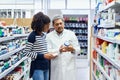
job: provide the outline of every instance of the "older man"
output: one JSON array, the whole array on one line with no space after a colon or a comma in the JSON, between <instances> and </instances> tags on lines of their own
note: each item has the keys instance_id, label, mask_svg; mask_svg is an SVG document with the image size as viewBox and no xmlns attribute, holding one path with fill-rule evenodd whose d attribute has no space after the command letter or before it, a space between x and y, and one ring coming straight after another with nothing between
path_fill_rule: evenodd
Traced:
<instances>
[{"instance_id":1,"label":"older man","mask_svg":"<svg viewBox=\"0 0 120 80\"><path fill-rule=\"evenodd\" d=\"M78 40L74 32L73 32L69 30L64 29L64 19L60 16L55 16L52 21L52 22L54 29L53 31L48 34L47 35L47 39L46 37L48 44L48 48L49 52L53 52L56 54L52 54L56 56L57 55L57 57L55 57L55 58L51 60L51 74L50 76L51 80L76 80L75 77L76 76L75 69L76 71L75 66L75 55L76 53L80 53L80 47L78 43Z\"/></svg>"}]
</instances>

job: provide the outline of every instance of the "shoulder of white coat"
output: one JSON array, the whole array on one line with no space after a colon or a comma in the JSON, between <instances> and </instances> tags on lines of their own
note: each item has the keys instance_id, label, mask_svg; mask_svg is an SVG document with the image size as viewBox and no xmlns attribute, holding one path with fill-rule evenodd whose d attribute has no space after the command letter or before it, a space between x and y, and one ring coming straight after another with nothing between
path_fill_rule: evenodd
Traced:
<instances>
[{"instance_id":1,"label":"shoulder of white coat","mask_svg":"<svg viewBox=\"0 0 120 80\"><path fill-rule=\"evenodd\" d=\"M65 29L65 33L66 32L70 34L75 34L75 32L70 30Z\"/></svg>"},{"instance_id":2,"label":"shoulder of white coat","mask_svg":"<svg viewBox=\"0 0 120 80\"><path fill-rule=\"evenodd\" d=\"M47 36L48 37L54 34L54 31L52 31L48 33Z\"/></svg>"}]
</instances>

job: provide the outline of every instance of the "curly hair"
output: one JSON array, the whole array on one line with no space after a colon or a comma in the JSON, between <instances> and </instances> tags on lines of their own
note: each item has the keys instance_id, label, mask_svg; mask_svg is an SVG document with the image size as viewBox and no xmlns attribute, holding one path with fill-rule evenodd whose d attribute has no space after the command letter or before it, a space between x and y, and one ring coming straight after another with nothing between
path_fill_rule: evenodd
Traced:
<instances>
[{"instance_id":1,"label":"curly hair","mask_svg":"<svg viewBox=\"0 0 120 80\"><path fill-rule=\"evenodd\" d=\"M33 19L31 25L32 30L36 31L37 32L42 32L45 24L51 23L50 22L50 18L46 15L41 12L39 12L33 16Z\"/></svg>"}]
</instances>

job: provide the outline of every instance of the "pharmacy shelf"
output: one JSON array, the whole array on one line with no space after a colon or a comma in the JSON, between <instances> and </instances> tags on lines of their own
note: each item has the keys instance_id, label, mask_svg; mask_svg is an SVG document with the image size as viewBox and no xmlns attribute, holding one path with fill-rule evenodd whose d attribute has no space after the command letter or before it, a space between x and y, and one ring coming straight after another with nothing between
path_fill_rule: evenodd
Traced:
<instances>
[{"instance_id":1,"label":"pharmacy shelf","mask_svg":"<svg viewBox=\"0 0 120 80\"><path fill-rule=\"evenodd\" d=\"M18 52L26 47L24 46L22 47L21 47L9 52L2 55L0 55L0 60L5 60L3 59L9 58L9 57L17 52Z\"/></svg>"},{"instance_id":2,"label":"pharmacy shelf","mask_svg":"<svg viewBox=\"0 0 120 80\"><path fill-rule=\"evenodd\" d=\"M16 38L21 37L26 37L30 34L14 34L15 39Z\"/></svg>"},{"instance_id":3,"label":"pharmacy shelf","mask_svg":"<svg viewBox=\"0 0 120 80\"><path fill-rule=\"evenodd\" d=\"M116 40L114 41L118 44L120 44L120 40Z\"/></svg>"},{"instance_id":4,"label":"pharmacy shelf","mask_svg":"<svg viewBox=\"0 0 120 80\"><path fill-rule=\"evenodd\" d=\"M104 37L96 35L93 36L96 37L100 39L104 40L108 42L120 44L120 40L116 40L113 38Z\"/></svg>"},{"instance_id":5,"label":"pharmacy shelf","mask_svg":"<svg viewBox=\"0 0 120 80\"><path fill-rule=\"evenodd\" d=\"M98 79L94 72L92 70L92 75L94 76L95 80L99 80Z\"/></svg>"},{"instance_id":6,"label":"pharmacy shelf","mask_svg":"<svg viewBox=\"0 0 120 80\"><path fill-rule=\"evenodd\" d=\"M97 25L98 28L114 28L118 26L120 26L120 22L116 22L111 24L111 22L109 22L109 23Z\"/></svg>"},{"instance_id":7,"label":"pharmacy shelf","mask_svg":"<svg viewBox=\"0 0 120 80\"><path fill-rule=\"evenodd\" d=\"M14 80L19 80L23 77L21 76L24 76L27 70L26 70L16 79Z\"/></svg>"},{"instance_id":8,"label":"pharmacy shelf","mask_svg":"<svg viewBox=\"0 0 120 80\"><path fill-rule=\"evenodd\" d=\"M83 52L84 53L82 53L79 55L77 55L77 59L87 59L88 57L88 53L89 55L88 50L90 50L86 47L90 46L87 44L89 44L88 33L89 32L88 29L89 28L88 25L88 14L73 15L69 14L67 14L63 15L63 16L65 20L65 29L68 29L75 32L75 34L78 38L78 40L80 47ZM80 35L80 39L79 37Z\"/></svg>"},{"instance_id":9,"label":"pharmacy shelf","mask_svg":"<svg viewBox=\"0 0 120 80\"><path fill-rule=\"evenodd\" d=\"M30 34L14 34L13 36L5 37L0 37L0 42L2 42L10 40L21 37L26 37Z\"/></svg>"},{"instance_id":10,"label":"pharmacy shelf","mask_svg":"<svg viewBox=\"0 0 120 80\"><path fill-rule=\"evenodd\" d=\"M13 70L14 70L14 66L13 66L9 68L8 69L1 73L0 74L0 79L1 79Z\"/></svg>"},{"instance_id":11,"label":"pharmacy shelf","mask_svg":"<svg viewBox=\"0 0 120 80\"><path fill-rule=\"evenodd\" d=\"M115 0L113 1L104 7L105 8L99 11L100 12L104 11L110 8L117 10L115 11L120 11L120 1L119 0Z\"/></svg>"},{"instance_id":12,"label":"pharmacy shelf","mask_svg":"<svg viewBox=\"0 0 120 80\"><path fill-rule=\"evenodd\" d=\"M12 66L1 73L0 74L0 79L1 79L11 72L12 71L22 62L27 59L27 57L23 57L22 59L15 64L13 65Z\"/></svg>"},{"instance_id":13,"label":"pharmacy shelf","mask_svg":"<svg viewBox=\"0 0 120 80\"><path fill-rule=\"evenodd\" d=\"M109 62L116 68L120 70L120 65L113 59L108 56L99 49L98 48L94 48L98 53L100 55L103 57Z\"/></svg>"},{"instance_id":14,"label":"pharmacy shelf","mask_svg":"<svg viewBox=\"0 0 120 80\"><path fill-rule=\"evenodd\" d=\"M26 57L24 57L21 59L19 59L21 60L17 62L14 66L14 69L16 67L22 62L28 58L29 57L24 56Z\"/></svg>"},{"instance_id":15,"label":"pharmacy shelf","mask_svg":"<svg viewBox=\"0 0 120 80\"><path fill-rule=\"evenodd\" d=\"M28 67L24 70L26 71L22 71L24 72L16 79L14 80L19 80L23 77L21 76L24 76L29 69Z\"/></svg>"},{"instance_id":16,"label":"pharmacy shelf","mask_svg":"<svg viewBox=\"0 0 120 80\"><path fill-rule=\"evenodd\" d=\"M99 69L103 74L104 76L107 80L111 80L111 78L109 76L101 66L96 60L92 59L92 61L96 64Z\"/></svg>"},{"instance_id":17,"label":"pharmacy shelf","mask_svg":"<svg viewBox=\"0 0 120 80\"><path fill-rule=\"evenodd\" d=\"M102 28L115 28L116 25L114 24L100 24L102 25L98 25L97 27Z\"/></svg>"},{"instance_id":18,"label":"pharmacy shelf","mask_svg":"<svg viewBox=\"0 0 120 80\"><path fill-rule=\"evenodd\" d=\"M120 26L120 22L116 22L115 24L116 26Z\"/></svg>"},{"instance_id":19,"label":"pharmacy shelf","mask_svg":"<svg viewBox=\"0 0 120 80\"><path fill-rule=\"evenodd\" d=\"M0 38L0 42L1 42L14 39L14 36L10 36L8 37L2 37Z\"/></svg>"},{"instance_id":20,"label":"pharmacy shelf","mask_svg":"<svg viewBox=\"0 0 120 80\"><path fill-rule=\"evenodd\" d=\"M113 0L113 1L105 6L103 6L104 8L98 11L97 10L97 14L100 14L106 12L110 9L112 9L116 12L115 13L117 12L118 14L120 11L120 0ZM101 51L101 50L97 48L92 48L97 51L97 54L101 56L105 59L111 64L113 64L111 65L119 70L120 70L120 64L119 64L112 58L106 54ZM104 20L103 24L98 25L97 27L101 28L100 27L102 28L109 29L109 28L114 29L120 26L120 22L113 22L111 23L110 21L106 22ZM102 73L105 77L107 80L111 80L110 76L109 75L100 64L101 64L101 62L97 62L93 57L94 57L94 53L92 53L91 57L92 55L92 62L96 64L100 72L102 72ZM120 44L120 40L116 40L115 38L106 37L100 36L102 35L97 35L98 31L95 36L94 34L93 36L94 42L96 38L102 39L102 40L113 43L118 44ZM95 77L95 74L93 73L94 71L92 66L91 70L92 68L91 72L93 77ZM93 46L90 47L95 47L95 44L97 43L93 42L94 43ZM98 79L94 78L97 80L100 80ZM112 73L115 75L117 74ZM110 74L112 74L111 71ZM93 63L92 65L94 65ZM99 60L99 57L98 58Z\"/></svg>"},{"instance_id":21,"label":"pharmacy shelf","mask_svg":"<svg viewBox=\"0 0 120 80\"><path fill-rule=\"evenodd\" d=\"M80 29L84 30L87 29L88 26L82 27L84 26L78 26L72 27L71 25L69 26L65 26L66 29Z\"/></svg>"},{"instance_id":22,"label":"pharmacy shelf","mask_svg":"<svg viewBox=\"0 0 120 80\"><path fill-rule=\"evenodd\" d=\"M109 42L116 43L116 42L113 38L109 38L96 35L93 35L98 38Z\"/></svg>"}]
</instances>

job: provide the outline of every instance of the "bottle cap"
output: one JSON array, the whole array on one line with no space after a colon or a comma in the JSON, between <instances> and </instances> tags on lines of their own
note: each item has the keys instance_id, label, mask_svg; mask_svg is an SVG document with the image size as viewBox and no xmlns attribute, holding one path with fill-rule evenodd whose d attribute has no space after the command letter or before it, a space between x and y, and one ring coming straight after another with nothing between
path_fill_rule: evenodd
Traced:
<instances>
[{"instance_id":1,"label":"bottle cap","mask_svg":"<svg viewBox=\"0 0 120 80\"><path fill-rule=\"evenodd\" d=\"M64 44L65 46L69 46L70 44L67 40Z\"/></svg>"}]
</instances>

